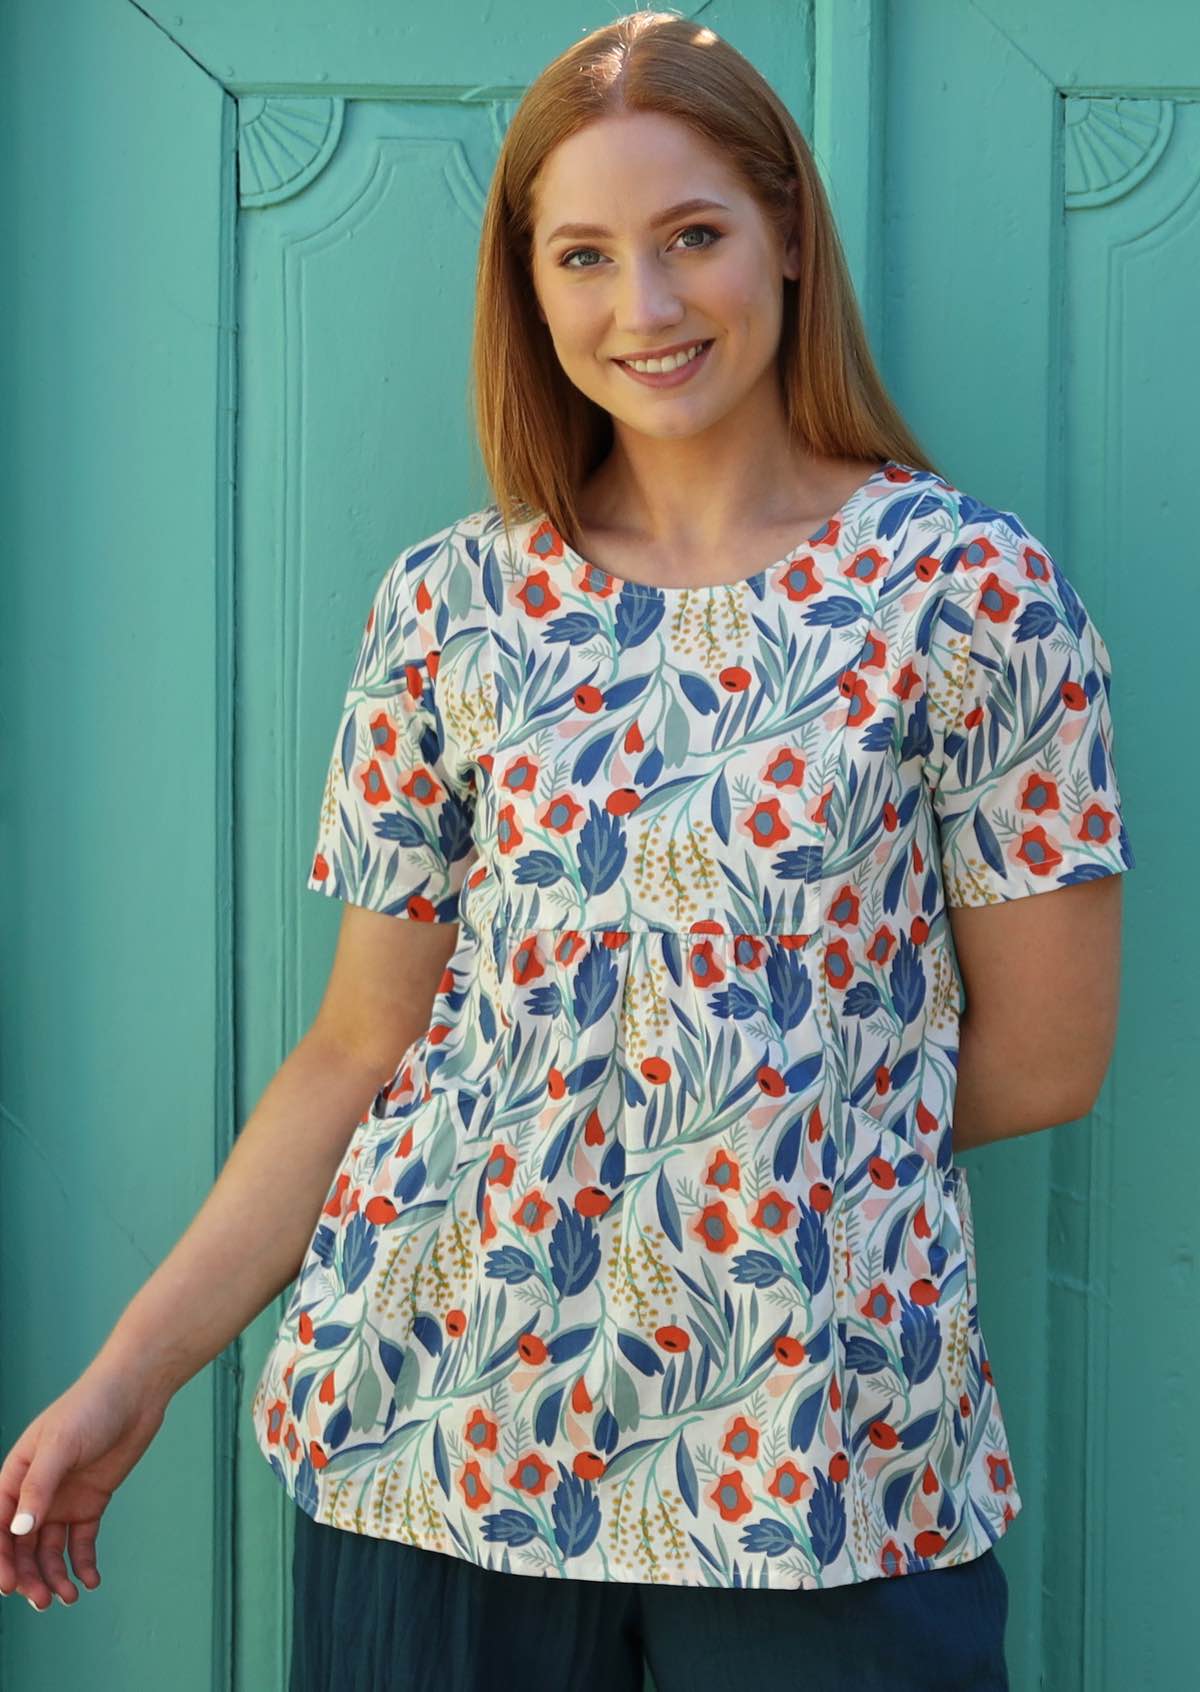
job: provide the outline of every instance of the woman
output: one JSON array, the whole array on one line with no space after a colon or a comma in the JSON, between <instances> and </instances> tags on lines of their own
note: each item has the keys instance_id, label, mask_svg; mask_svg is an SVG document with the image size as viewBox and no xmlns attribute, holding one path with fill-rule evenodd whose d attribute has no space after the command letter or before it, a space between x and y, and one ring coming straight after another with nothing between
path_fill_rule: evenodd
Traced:
<instances>
[{"instance_id":1,"label":"woman","mask_svg":"<svg viewBox=\"0 0 1200 1692\"><path fill-rule=\"evenodd\" d=\"M871 361L827 205L803 137L765 81L717 36L671 14L641 13L601 28L549 65L527 93L505 139L484 215L474 353L478 428L495 500L402 551L375 592L335 739L308 886L346 903L338 955L318 1020L271 1085L198 1221L128 1311L86 1377L27 1431L0 1470L2 1502L35 1518L0 1532L0 1575L31 1598L68 1593L62 1546L88 1580L100 1510L156 1429L167 1398L295 1276L295 1288L252 1398L256 1441L297 1507L292 1688L640 1688L646 1663L660 1692L801 1673L806 1687L1003 1688L1007 1583L992 1548L1022 1507L977 1310L970 1191L954 1150L1071 1119L1089 1109L1109 1060L1116 1001L1119 873L1133 866L1113 768L1108 651L1064 573L1014 515L981 505L932 469L890 404ZM199 1330L188 1293L219 1262L225 1270ZM49 1440L101 1402L105 1434ZM278 1221L264 1248L257 1211L268 1182ZM960 1018L957 963L974 1012Z\"/></svg>"}]
</instances>

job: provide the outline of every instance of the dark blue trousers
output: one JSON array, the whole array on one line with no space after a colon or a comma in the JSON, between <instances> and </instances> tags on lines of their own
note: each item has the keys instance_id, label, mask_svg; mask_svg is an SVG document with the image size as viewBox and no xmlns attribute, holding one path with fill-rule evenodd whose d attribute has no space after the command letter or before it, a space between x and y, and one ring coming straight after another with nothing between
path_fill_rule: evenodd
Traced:
<instances>
[{"instance_id":1,"label":"dark blue trousers","mask_svg":"<svg viewBox=\"0 0 1200 1692\"><path fill-rule=\"evenodd\" d=\"M955 1566L816 1590L727 1589L552 1579L487 1570L447 1554L358 1534L315 1521L297 1509L293 1567L293 1648L288 1692L644 1692L647 1669L658 1692L1009 1692L1003 1651L1009 1587L994 1550Z\"/></svg>"}]
</instances>

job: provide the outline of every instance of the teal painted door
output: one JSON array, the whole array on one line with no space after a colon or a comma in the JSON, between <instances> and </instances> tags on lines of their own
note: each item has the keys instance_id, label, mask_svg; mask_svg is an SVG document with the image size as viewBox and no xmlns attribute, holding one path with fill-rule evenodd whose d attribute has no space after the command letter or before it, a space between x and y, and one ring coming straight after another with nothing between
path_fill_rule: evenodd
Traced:
<instances>
[{"instance_id":1,"label":"teal painted door","mask_svg":"<svg viewBox=\"0 0 1200 1692\"><path fill-rule=\"evenodd\" d=\"M315 1007L332 952L337 911L303 890L331 732L371 589L403 544L488 501L470 431L466 384L478 220L500 138L525 84L552 55L610 14L550 4L422 15L373 0L289 7L285 32L267 5L57 3L9 8L3 26L13 72L5 159L21 161L4 305L10 327L4 496L10 557L2 687L9 738L9 941L0 992L4 1061L0 1420L4 1446L80 1369L202 1201L237 1131ZM1123 1012L1116 1059L1088 1120L967 1155L978 1227L981 1308L1026 1507L1000 1552L1011 1586L1009 1661L1014 1692L1183 1685L1197 1473L1194 1441L1198 1153L1185 1091L1196 1054L1196 901L1150 924L1152 889L1171 885L1198 822L1188 762L1187 654L1155 648L1152 618L1197 610L1196 552L1185 526L1200 361L1194 313L1200 26L1181 0L1146 13L1026 0L789 5L759 0L703 15L768 74L809 136L824 171L881 366L899 404L952 480L1021 514L1060 556L1110 646L1122 787L1140 869L1127 888ZM14 1600L0 1607L0 1677L5 1685L283 1688L288 1647L290 1523L283 1495L254 1446L246 1401L280 1311L275 1306L183 1391L101 1527L102 1588L40 1618ZM1178 739L1184 771L1158 767Z\"/></svg>"}]
</instances>

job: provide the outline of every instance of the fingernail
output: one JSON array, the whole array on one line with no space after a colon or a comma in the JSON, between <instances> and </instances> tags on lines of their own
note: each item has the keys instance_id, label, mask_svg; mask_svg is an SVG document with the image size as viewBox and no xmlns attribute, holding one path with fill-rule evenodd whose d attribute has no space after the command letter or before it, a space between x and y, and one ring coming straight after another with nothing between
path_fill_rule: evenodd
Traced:
<instances>
[{"instance_id":1,"label":"fingernail","mask_svg":"<svg viewBox=\"0 0 1200 1692\"><path fill-rule=\"evenodd\" d=\"M34 1525L34 1516L29 1512L23 1511L12 1520L10 1531L16 1535L22 1535L30 1531Z\"/></svg>"},{"instance_id":2,"label":"fingernail","mask_svg":"<svg viewBox=\"0 0 1200 1692\"><path fill-rule=\"evenodd\" d=\"M33 1608L39 1613L43 1613L40 1607L30 1597L28 1601Z\"/></svg>"}]
</instances>

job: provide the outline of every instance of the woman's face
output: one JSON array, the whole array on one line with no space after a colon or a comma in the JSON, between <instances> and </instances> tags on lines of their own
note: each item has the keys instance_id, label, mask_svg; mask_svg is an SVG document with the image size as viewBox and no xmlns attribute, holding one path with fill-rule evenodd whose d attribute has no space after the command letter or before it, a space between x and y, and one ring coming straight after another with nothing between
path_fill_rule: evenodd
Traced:
<instances>
[{"instance_id":1,"label":"woman's face","mask_svg":"<svg viewBox=\"0 0 1200 1692\"><path fill-rule=\"evenodd\" d=\"M777 399L776 359L782 319L783 278L797 276L799 260L795 242L784 252L772 226L714 149L684 123L656 112L599 118L560 144L546 159L535 185L532 263L535 293L561 365L573 384L623 425L662 440L698 435L764 393ZM713 343L678 386L654 387L629 374L617 360L702 339ZM713 203L680 210L659 224L659 214L692 199ZM591 232L561 230L563 224L593 226Z\"/></svg>"}]
</instances>

